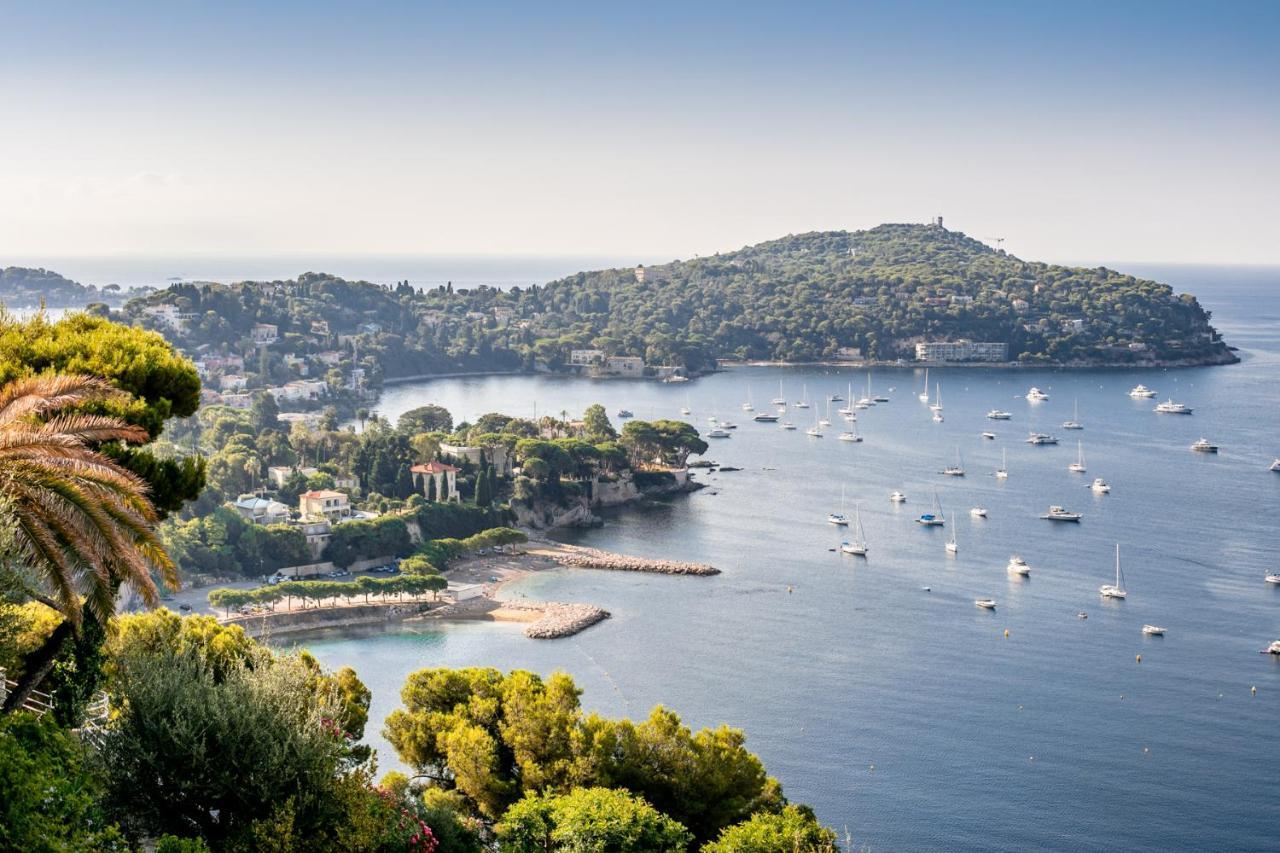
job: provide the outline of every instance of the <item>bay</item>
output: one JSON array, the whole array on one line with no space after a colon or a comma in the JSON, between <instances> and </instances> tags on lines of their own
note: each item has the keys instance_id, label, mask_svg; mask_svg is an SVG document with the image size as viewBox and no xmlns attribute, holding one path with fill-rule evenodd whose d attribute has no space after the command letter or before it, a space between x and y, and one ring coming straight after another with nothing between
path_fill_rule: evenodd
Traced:
<instances>
[{"instance_id":1,"label":"bay","mask_svg":"<svg viewBox=\"0 0 1280 853\"><path fill-rule=\"evenodd\" d=\"M1133 270L1196 293L1244 360L1236 366L1180 370L1063 371L956 368L930 373L942 386L945 421L936 424L921 401L922 370L874 371L872 385L892 401L858 413L862 444L838 442L839 415L822 440L805 436L816 409L789 412L799 430L754 423L739 409L748 392L761 410L782 386L790 401L866 388L866 371L831 368L739 368L682 385L540 377L459 377L388 388L376 409L389 417L431 401L469 420L484 412L577 414L594 401L647 418L677 418L686 403L700 429L713 414L739 423L731 439L713 443L707 457L744 470L701 475L708 488L652 509L612 512L600 529L562 534L569 540L628 553L711 562L725 573L710 579L565 570L531 576L508 590L514 596L601 604L615 617L575 637L548 643L527 640L514 625L482 623L410 628L385 634L325 633L303 642L328 666L352 665L374 692L368 733L385 770L397 761L378 731L409 671L426 666L487 666L570 672L584 690L583 706L610 715L644 716L655 703L677 709L689 725L738 725L792 800L812 803L821 819L873 850L1139 850L1276 849L1280 771L1280 662L1257 651L1280 636L1280 591L1262 580L1280 567L1273 549L1280 477L1266 469L1279 450L1280 272L1274 269L1151 267ZM872 551L865 561L834 552L845 533L825 522L845 486L849 511L858 502ZM1126 392L1140 382L1196 409L1193 416L1161 416ZM959 555L944 552L947 531L915 525L936 491L958 538ZM1110 579L1116 542L1125 558L1126 602L1101 602L1096 587ZM1037 518L1052 503L1083 512L1080 525L1055 525ZM1014 552L1032 565L1030 580L1012 580L1004 566ZM1023 441L1031 429L1060 436L1057 447L1033 447ZM968 473L963 479L938 475L960 450ZM1222 446L1218 455L1193 454L1188 446L1202 435ZM1088 474L1069 473L1077 437L1083 444ZM1111 495L1095 496L1086 486L1098 475L1114 486ZM1077 399L1084 431L1062 431ZM983 414L996 406L1014 413L1011 422L989 421ZM1008 452L1009 480L994 479L1002 448ZM1169 629L1163 639L1142 636L1147 621ZM1024 399L1033 384L1051 396L1037 405ZM999 601L994 614L973 607L981 595ZM908 494L903 506L887 500L895 488ZM988 509L985 521L968 516L974 504Z\"/></svg>"}]
</instances>

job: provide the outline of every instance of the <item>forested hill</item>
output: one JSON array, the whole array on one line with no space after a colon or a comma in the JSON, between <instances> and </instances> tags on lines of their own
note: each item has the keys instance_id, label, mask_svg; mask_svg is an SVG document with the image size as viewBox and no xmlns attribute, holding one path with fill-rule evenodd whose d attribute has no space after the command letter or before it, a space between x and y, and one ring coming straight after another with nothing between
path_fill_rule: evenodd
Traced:
<instances>
[{"instance_id":1,"label":"forested hill","mask_svg":"<svg viewBox=\"0 0 1280 853\"><path fill-rule=\"evenodd\" d=\"M11 266L0 268L0 303L9 308L19 309L36 307L42 303L51 308L83 307L92 302L118 299L120 290L117 285L109 285L101 290L94 286L86 286L44 269Z\"/></svg>"},{"instance_id":2,"label":"forested hill","mask_svg":"<svg viewBox=\"0 0 1280 853\"><path fill-rule=\"evenodd\" d=\"M1209 324L1209 316L1191 295L1175 295L1170 287L1103 268L1084 269L1024 261L958 233L933 225L890 224L859 232L815 232L788 237L713 256L646 268L640 283L637 269L620 269L581 273L547 285L541 297L568 329L587 327L599 335L601 348L638 353L644 345L679 350L692 367L708 366L711 358L811 361L835 358L843 347L860 349L868 358L912 358L917 340L1007 341L1011 360L1063 363L1081 362L1120 363L1143 360L1214 362L1234 359Z\"/></svg>"},{"instance_id":3,"label":"forested hill","mask_svg":"<svg viewBox=\"0 0 1280 853\"><path fill-rule=\"evenodd\" d=\"M190 352L241 352L263 373L281 381L298 372L296 360L322 357L343 370L359 366L369 379L460 371L565 369L573 349L599 349L607 355L643 356L648 365L678 365L694 372L713 369L717 359L815 361L862 355L876 360L913 359L915 342L964 339L1007 343L1010 361L1059 364L1214 363L1235 360L1192 295L1175 295L1169 287L1102 268L1083 269L1028 262L936 225L883 225L867 231L800 234L709 257L654 266L584 272L540 286L502 291L494 287L413 289L406 281L391 287L310 272L290 281L176 285L127 304L124 316L160 330ZM255 323L275 325L278 336L265 346L250 340Z\"/></svg>"}]
</instances>

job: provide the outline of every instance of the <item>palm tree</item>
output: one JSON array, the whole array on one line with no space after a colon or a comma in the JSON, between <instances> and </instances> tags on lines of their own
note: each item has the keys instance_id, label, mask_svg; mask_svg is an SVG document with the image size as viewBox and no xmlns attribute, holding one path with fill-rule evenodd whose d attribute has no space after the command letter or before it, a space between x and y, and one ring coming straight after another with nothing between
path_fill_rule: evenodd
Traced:
<instances>
[{"instance_id":1,"label":"palm tree","mask_svg":"<svg viewBox=\"0 0 1280 853\"><path fill-rule=\"evenodd\" d=\"M19 706L49 671L58 652L86 614L104 626L113 614L116 591L122 583L130 583L149 606L158 603L158 592L151 572L156 571L169 586L177 587L176 570L153 529L157 515L147 496L147 483L98 451L97 444L114 441L141 443L149 440L146 430L115 417L81 413L72 408L118 394L106 381L88 376L43 376L17 380L0 388L0 558L27 594L62 613L64 619L42 647L28 656L20 684L6 699L5 710Z\"/></svg>"}]
</instances>

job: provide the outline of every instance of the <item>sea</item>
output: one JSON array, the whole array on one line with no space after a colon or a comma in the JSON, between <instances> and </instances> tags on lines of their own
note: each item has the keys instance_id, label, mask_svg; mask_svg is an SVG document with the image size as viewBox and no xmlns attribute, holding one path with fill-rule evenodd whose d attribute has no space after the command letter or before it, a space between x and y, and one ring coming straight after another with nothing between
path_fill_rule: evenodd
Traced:
<instances>
[{"instance_id":1,"label":"sea","mask_svg":"<svg viewBox=\"0 0 1280 853\"><path fill-rule=\"evenodd\" d=\"M676 577L565 569L532 575L507 588L507 596L603 605L613 618L570 639L529 641L516 624L411 625L382 634L325 632L301 640L326 666L353 665L374 694L367 734L385 770L399 764L379 730L409 672L424 667L484 666L571 674L583 690L583 707L609 715L643 717L658 704L677 710L689 726L739 726L791 800L807 803L858 850L1226 851L1280 849L1280 659L1258 652L1280 636L1280 590L1263 579L1279 568L1280 475L1267 470L1280 451L1280 268L1126 266L1198 296L1242 361L1238 365L1187 369L1078 370L953 368L929 373L940 386L945 420L932 421L919 368L738 367L684 384L506 376L443 379L388 387L375 409L390 418L427 402L444 405L461 421L493 410L523 416L580 411L593 402L646 419L683 417L702 429L712 416L738 424L730 439L714 441L705 457L740 470L699 474L705 489L648 507L609 512L600 528L558 534L568 541L640 555L710 562L724 571L714 578ZM862 443L839 442L839 402L822 439L806 435L832 395L864 395L868 385L891 401L857 413ZM828 512L860 513L870 549L865 559L838 552L849 531L827 523ZM765 411L777 395L812 406L786 412L798 430L753 422L743 403ZM1128 599L1102 600L1097 587L1112 580L1118 543ZM1050 504L1084 514L1079 524L1041 520ZM915 524L936 498L948 524L942 529ZM1169 398L1194 408L1192 416L1155 414L1153 405ZM1057 446L1032 446L1024 440L1032 430L1059 436ZM1026 580L1005 571L1015 553L1032 567ZM1140 383L1158 391L1157 399L1133 399L1127 392ZM1201 436L1221 446L1217 455L1189 450ZM1105 496L1088 488L1096 476L1113 487ZM985 418L993 407L1013 413L1007 422ZM1166 628L1164 637L1143 636L1146 622ZM1050 396L1037 404L1025 396L1034 385ZM979 596L997 600L994 612L974 607ZM939 474L959 459L964 478ZM1078 410L1079 432L1061 428ZM1066 470L1082 454L1087 473ZM995 479L1004 453L1009 477ZM958 554L943 546L954 533Z\"/></svg>"}]
</instances>

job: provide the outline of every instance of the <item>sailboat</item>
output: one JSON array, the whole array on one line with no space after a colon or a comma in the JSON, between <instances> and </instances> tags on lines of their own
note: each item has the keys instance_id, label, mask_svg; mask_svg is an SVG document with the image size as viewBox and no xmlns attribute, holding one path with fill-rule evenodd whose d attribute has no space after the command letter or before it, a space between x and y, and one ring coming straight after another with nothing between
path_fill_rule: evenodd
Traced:
<instances>
[{"instance_id":1,"label":"sailboat","mask_svg":"<svg viewBox=\"0 0 1280 853\"><path fill-rule=\"evenodd\" d=\"M846 401L845 405L838 409L838 413L842 415L847 416L854 414L853 405L853 400L851 388L851 383L849 383L847 389L847 393L844 399Z\"/></svg>"},{"instance_id":2,"label":"sailboat","mask_svg":"<svg viewBox=\"0 0 1280 853\"><path fill-rule=\"evenodd\" d=\"M945 547L946 553L953 555L958 554L958 545L956 539L956 530L954 525L950 531L949 538Z\"/></svg>"},{"instance_id":3,"label":"sailboat","mask_svg":"<svg viewBox=\"0 0 1280 853\"><path fill-rule=\"evenodd\" d=\"M802 398L794 404L794 407L800 409L807 409L810 407L807 396L807 385L802 385Z\"/></svg>"},{"instance_id":4,"label":"sailboat","mask_svg":"<svg viewBox=\"0 0 1280 853\"><path fill-rule=\"evenodd\" d=\"M851 426L849 430L845 430L838 435L838 440L847 442L858 443L862 442L863 438L856 432L856 426Z\"/></svg>"},{"instance_id":5,"label":"sailboat","mask_svg":"<svg viewBox=\"0 0 1280 853\"><path fill-rule=\"evenodd\" d=\"M1063 429L1078 430L1082 430L1083 426L1078 419L1078 397L1075 401L1072 419L1065 421L1061 425Z\"/></svg>"},{"instance_id":6,"label":"sailboat","mask_svg":"<svg viewBox=\"0 0 1280 853\"><path fill-rule=\"evenodd\" d=\"M957 460L955 465L950 465L943 469L942 474L949 476L953 476L960 477L965 476L965 470L962 461L961 452L957 446Z\"/></svg>"},{"instance_id":7,"label":"sailboat","mask_svg":"<svg viewBox=\"0 0 1280 853\"><path fill-rule=\"evenodd\" d=\"M827 405L827 412L825 417L818 422L820 426L831 426L831 400L828 398Z\"/></svg>"},{"instance_id":8,"label":"sailboat","mask_svg":"<svg viewBox=\"0 0 1280 853\"><path fill-rule=\"evenodd\" d=\"M1124 587L1120 559L1120 547L1117 542L1115 549L1115 580L1114 584L1104 584L1099 589L1100 595L1105 598L1125 599L1127 595L1127 591Z\"/></svg>"},{"instance_id":9,"label":"sailboat","mask_svg":"<svg viewBox=\"0 0 1280 853\"><path fill-rule=\"evenodd\" d=\"M751 394L750 387L748 384L746 400L742 405L742 411L747 412L753 412L754 408L751 401Z\"/></svg>"},{"instance_id":10,"label":"sailboat","mask_svg":"<svg viewBox=\"0 0 1280 853\"><path fill-rule=\"evenodd\" d=\"M842 484L841 508L839 513L835 512L829 513L827 519L829 523L839 526L847 526L849 523L848 519L844 512L845 500L845 488Z\"/></svg>"},{"instance_id":11,"label":"sailboat","mask_svg":"<svg viewBox=\"0 0 1280 853\"><path fill-rule=\"evenodd\" d=\"M686 401L685 405L681 408L680 412L682 416L689 416L691 412L689 401L689 395L686 395Z\"/></svg>"},{"instance_id":12,"label":"sailboat","mask_svg":"<svg viewBox=\"0 0 1280 853\"><path fill-rule=\"evenodd\" d=\"M1007 450L1002 448L1002 464L996 471L994 476L998 479L1008 479L1007 462Z\"/></svg>"},{"instance_id":13,"label":"sailboat","mask_svg":"<svg viewBox=\"0 0 1280 853\"><path fill-rule=\"evenodd\" d=\"M868 547L860 517L860 506L855 503L855 516L852 540L841 543L841 552L858 556L866 556Z\"/></svg>"},{"instance_id":14,"label":"sailboat","mask_svg":"<svg viewBox=\"0 0 1280 853\"><path fill-rule=\"evenodd\" d=\"M918 399L922 402L928 402L929 397L928 390L928 380L929 368L926 367L922 392L918 395Z\"/></svg>"},{"instance_id":15,"label":"sailboat","mask_svg":"<svg viewBox=\"0 0 1280 853\"><path fill-rule=\"evenodd\" d=\"M943 407L940 401L940 382L934 384L936 388L935 401L928 407L935 412L939 412L942 411Z\"/></svg>"},{"instance_id":16,"label":"sailboat","mask_svg":"<svg viewBox=\"0 0 1280 853\"><path fill-rule=\"evenodd\" d=\"M779 396L772 401L773 405L786 406L786 400L783 391L783 386L781 381L779 381Z\"/></svg>"},{"instance_id":17,"label":"sailboat","mask_svg":"<svg viewBox=\"0 0 1280 853\"><path fill-rule=\"evenodd\" d=\"M933 512L923 514L915 520L919 524L926 526L945 526L945 518L942 513L938 496L935 490L933 505Z\"/></svg>"},{"instance_id":18,"label":"sailboat","mask_svg":"<svg viewBox=\"0 0 1280 853\"><path fill-rule=\"evenodd\" d=\"M815 412L815 421L814 425L806 430L806 434L812 437L823 437L823 433Z\"/></svg>"},{"instance_id":19,"label":"sailboat","mask_svg":"<svg viewBox=\"0 0 1280 853\"><path fill-rule=\"evenodd\" d=\"M1078 453L1077 460L1068 465L1068 471L1075 473L1085 473L1087 469L1086 468L1083 456L1082 443L1078 441Z\"/></svg>"}]
</instances>

